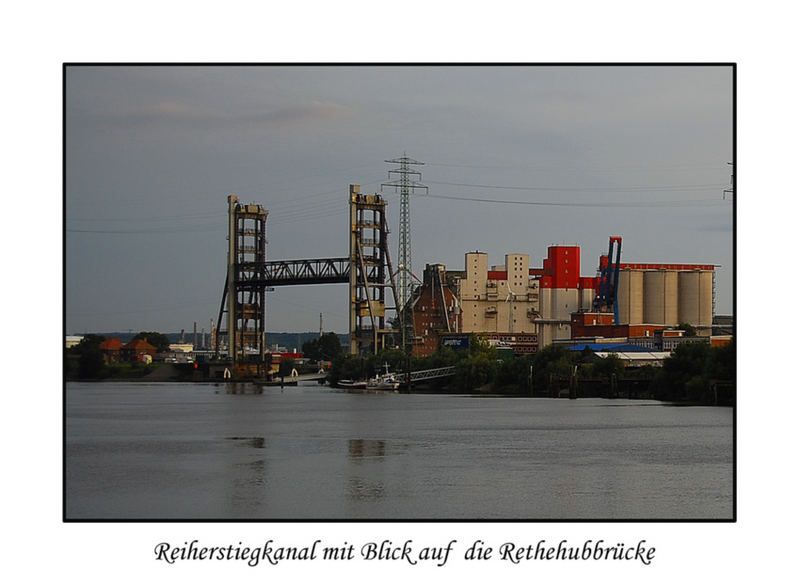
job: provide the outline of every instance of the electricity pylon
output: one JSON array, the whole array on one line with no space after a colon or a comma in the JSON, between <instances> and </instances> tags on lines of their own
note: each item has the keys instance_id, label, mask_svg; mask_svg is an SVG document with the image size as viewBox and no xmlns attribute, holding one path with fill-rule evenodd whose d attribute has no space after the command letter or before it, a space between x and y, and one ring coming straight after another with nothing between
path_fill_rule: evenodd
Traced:
<instances>
[{"instance_id":1,"label":"electricity pylon","mask_svg":"<svg viewBox=\"0 0 800 586\"><path fill-rule=\"evenodd\" d=\"M400 213L398 263L398 296L401 307L398 307L398 313L408 301L412 291L411 244L411 224L409 195L417 189L423 189L427 191L428 187L410 178L415 176L421 179L421 172L414 169L409 165L421 165L425 163L408 158L405 154L401 157L384 162L399 164L398 168L392 169L388 172L390 180L393 175L399 175L398 179L380 184L381 188L386 187L394 187L400 191Z\"/></svg>"},{"instance_id":2,"label":"electricity pylon","mask_svg":"<svg viewBox=\"0 0 800 586\"><path fill-rule=\"evenodd\" d=\"M411 223L409 195L417 189L423 189L427 191L428 187L411 178L415 176L421 180L421 172L414 169L409 165L423 165L424 163L410 158L405 154L401 157L384 161L389 163L400 164L398 168L392 169L388 172L390 180L393 175L399 175L398 179L381 184L381 188L386 187L393 187L400 192L400 209L397 296L397 313L399 321L402 347L410 361L410 347L413 337L413 319L406 307L412 294L413 278L411 263Z\"/></svg>"}]
</instances>

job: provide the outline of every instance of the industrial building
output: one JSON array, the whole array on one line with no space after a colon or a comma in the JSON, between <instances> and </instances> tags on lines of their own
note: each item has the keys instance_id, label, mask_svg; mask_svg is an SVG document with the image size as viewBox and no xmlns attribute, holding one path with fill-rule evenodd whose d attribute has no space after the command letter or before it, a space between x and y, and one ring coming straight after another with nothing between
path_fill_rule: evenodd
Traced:
<instances>
[{"instance_id":1,"label":"industrial building","mask_svg":"<svg viewBox=\"0 0 800 586\"><path fill-rule=\"evenodd\" d=\"M597 276L580 276L580 248L576 245L550 245L540 268L530 266L530 255L520 253L506 254L504 265L490 266L487 253L477 251L466 253L464 271L446 271L443 265L428 265L424 281L414 294L415 355L429 355L438 347L438 338L455 333L477 333L492 339L511 342L517 353L530 353L557 341L609 339L644 340L680 337L682 332L673 331L681 323L690 323L701 337L712 334L715 264L620 263L621 237L611 237L609 255L600 255ZM616 245L616 260L611 254Z\"/></svg>"},{"instance_id":2,"label":"industrial building","mask_svg":"<svg viewBox=\"0 0 800 586\"><path fill-rule=\"evenodd\" d=\"M457 289L461 305L461 331L473 333L503 333L509 335L524 333L535 335L539 347L550 344L553 340L569 338L572 312L591 310L595 292L596 278L580 277L580 248L576 246L550 246L541 268L531 268L529 254L507 254L505 265L489 267L487 253L471 252L465 255L465 273L463 278L457 279Z\"/></svg>"},{"instance_id":3,"label":"industrial building","mask_svg":"<svg viewBox=\"0 0 800 586\"><path fill-rule=\"evenodd\" d=\"M702 264L620 264L618 296L619 324L655 324L673 327L681 323L689 323L697 329L698 334L710 335L713 321L714 265Z\"/></svg>"},{"instance_id":4,"label":"industrial building","mask_svg":"<svg viewBox=\"0 0 800 586\"><path fill-rule=\"evenodd\" d=\"M427 356L434 353L439 346L441 334L459 332L458 315L459 301L446 282L446 275L445 266L440 264L427 264L423 276L423 282L416 292L410 305L413 320L414 342L411 353L415 356Z\"/></svg>"}]
</instances>

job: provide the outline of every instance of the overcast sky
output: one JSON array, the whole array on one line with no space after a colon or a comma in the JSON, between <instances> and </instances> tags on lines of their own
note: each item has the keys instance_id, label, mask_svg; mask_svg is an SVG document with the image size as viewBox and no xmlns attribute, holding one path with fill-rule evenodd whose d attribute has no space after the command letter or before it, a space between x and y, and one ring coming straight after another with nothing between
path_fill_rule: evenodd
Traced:
<instances>
[{"instance_id":1,"label":"overcast sky","mask_svg":"<svg viewBox=\"0 0 800 586\"><path fill-rule=\"evenodd\" d=\"M450 269L463 269L465 251L488 252L490 264L502 264L506 253L527 253L538 268L550 244L579 244L582 276L595 276L599 255L607 251L609 235L623 236L622 261L717 264L717 314L733 312L733 210L730 196L722 197L732 170L732 68L701 66L562 66L321 66L113 67L70 66L66 76L66 333L155 330L169 332L209 329L209 319L217 319L225 276L227 194L236 194L242 202L258 202L269 210L267 257L272 260L335 257L348 255L348 185L360 183L363 192L377 192L393 166L383 161L405 154L426 164L418 167L430 194L412 197L412 267L420 278L426 263L443 263ZM267 296L267 331L316 331L323 312L325 331L348 332L347 285L279 287ZM396 262L399 196L387 187L391 254Z\"/></svg>"}]
</instances>

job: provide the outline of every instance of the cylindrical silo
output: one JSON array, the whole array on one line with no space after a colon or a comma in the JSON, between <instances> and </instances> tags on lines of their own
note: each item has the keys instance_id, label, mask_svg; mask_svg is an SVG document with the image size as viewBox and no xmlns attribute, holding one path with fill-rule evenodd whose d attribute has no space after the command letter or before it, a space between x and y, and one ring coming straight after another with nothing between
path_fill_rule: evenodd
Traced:
<instances>
[{"instance_id":1,"label":"cylindrical silo","mask_svg":"<svg viewBox=\"0 0 800 586\"><path fill-rule=\"evenodd\" d=\"M675 270L667 270L665 278L665 325L676 325L679 323L678 316L678 302L679 298L678 291L678 272Z\"/></svg>"},{"instance_id":2,"label":"cylindrical silo","mask_svg":"<svg viewBox=\"0 0 800 586\"><path fill-rule=\"evenodd\" d=\"M712 294L713 272L697 270L693 271L680 271L679 276L679 321L688 323L694 326L710 326L712 322Z\"/></svg>"},{"instance_id":3,"label":"cylindrical silo","mask_svg":"<svg viewBox=\"0 0 800 586\"><path fill-rule=\"evenodd\" d=\"M707 326L711 326L713 322L713 271L702 271L700 278L700 311L701 325Z\"/></svg>"},{"instance_id":4,"label":"cylindrical silo","mask_svg":"<svg viewBox=\"0 0 800 586\"><path fill-rule=\"evenodd\" d=\"M619 276L619 285L617 295L617 299L619 314L619 321L623 324L639 324L644 323L643 311L644 305L643 271L632 269L621 269Z\"/></svg>"},{"instance_id":5,"label":"cylindrical silo","mask_svg":"<svg viewBox=\"0 0 800 586\"><path fill-rule=\"evenodd\" d=\"M679 321L695 325L700 324L700 275L699 271L681 271L679 275Z\"/></svg>"},{"instance_id":6,"label":"cylindrical silo","mask_svg":"<svg viewBox=\"0 0 800 586\"><path fill-rule=\"evenodd\" d=\"M644 299L644 323L650 324L673 325L678 324L678 278L677 271L669 270L651 270L645 272L643 277Z\"/></svg>"}]
</instances>

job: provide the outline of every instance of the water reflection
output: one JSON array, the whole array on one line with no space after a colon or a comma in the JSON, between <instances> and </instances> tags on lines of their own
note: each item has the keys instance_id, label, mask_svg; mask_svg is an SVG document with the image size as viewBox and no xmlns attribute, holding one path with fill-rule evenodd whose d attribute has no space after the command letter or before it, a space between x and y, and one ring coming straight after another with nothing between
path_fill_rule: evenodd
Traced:
<instances>
[{"instance_id":1,"label":"water reflection","mask_svg":"<svg viewBox=\"0 0 800 586\"><path fill-rule=\"evenodd\" d=\"M385 487L382 482L370 481L360 477L352 477L349 479L348 494L350 499L358 501L383 499L386 495Z\"/></svg>"},{"instance_id":2,"label":"water reflection","mask_svg":"<svg viewBox=\"0 0 800 586\"><path fill-rule=\"evenodd\" d=\"M263 394L263 387L249 382L233 382L229 383L225 383L227 394Z\"/></svg>"},{"instance_id":3,"label":"water reflection","mask_svg":"<svg viewBox=\"0 0 800 586\"><path fill-rule=\"evenodd\" d=\"M250 447L258 449L262 449L265 448L265 437L229 437L225 439L239 442L240 447Z\"/></svg>"},{"instance_id":4,"label":"water reflection","mask_svg":"<svg viewBox=\"0 0 800 586\"><path fill-rule=\"evenodd\" d=\"M384 440L379 440L351 439L349 442L349 449L348 453L351 458L378 457L384 457L386 445Z\"/></svg>"},{"instance_id":5,"label":"water reflection","mask_svg":"<svg viewBox=\"0 0 800 586\"><path fill-rule=\"evenodd\" d=\"M259 460L237 464L235 466L237 472L233 478L233 488L238 489L252 487L260 487L266 485L265 475L266 469L266 460L261 459Z\"/></svg>"},{"instance_id":6,"label":"water reflection","mask_svg":"<svg viewBox=\"0 0 800 586\"><path fill-rule=\"evenodd\" d=\"M264 488L267 484L267 460L263 458L240 460L237 456L235 461L230 464L228 502L231 509L237 514L258 509L263 506L264 498ZM251 437L233 436L224 438L235 443L236 448L242 448L263 450L266 446L266 439L262 437Z\"/></svg>"},{"instance_id":7,"label":"water reflection","mask_svg":"<svg viewBox=\"0 0 800 586\"><path fill-rule=\"evenodd\" d=\"M386 441L380 440L350 439L348 443L348 454L351 460L359 465L356 473L351 474L348 480L348 495L350 499L358 501L382 499L387 495L383 480L375 477L383 475L383 465L386 452Z\"/></svg>"}]
</instances>

